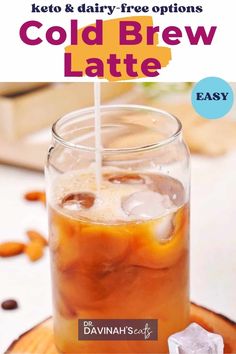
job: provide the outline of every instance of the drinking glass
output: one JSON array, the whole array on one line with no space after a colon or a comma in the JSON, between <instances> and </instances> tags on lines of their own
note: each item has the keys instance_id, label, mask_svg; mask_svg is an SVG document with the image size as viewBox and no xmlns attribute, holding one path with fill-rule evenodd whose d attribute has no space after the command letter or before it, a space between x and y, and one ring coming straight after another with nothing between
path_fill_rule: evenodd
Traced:
<instances>
[{"instance_id":1,"label":"drinking glass","mask_svg":"<svg viewBox=\"0 0 236 354\"><path fill-rule=\"evenodd\" d=\"M49 151L46 169L49 218L52 285L54 309L54 323L55 343L60 353L101 353L105 354L122 353L168 353L168 336L184 329L189 322L189 152L183 140L181 122L169 113L150 107L134 105L100 106L101 116L101 148L96 152L96 135L94 129L94 108L89 108L70 113L58 120L52 127L52 145ZM156 325L151 330L153 338L147 338L142 332L137 338L133 330L140 325L139 320ZM113 325L126 332L125 337L113 332L91 333L91 327L97 329L100 322L103 329ZM101 167L98 163L100 155Z\"/></svg>"}]
</instances>

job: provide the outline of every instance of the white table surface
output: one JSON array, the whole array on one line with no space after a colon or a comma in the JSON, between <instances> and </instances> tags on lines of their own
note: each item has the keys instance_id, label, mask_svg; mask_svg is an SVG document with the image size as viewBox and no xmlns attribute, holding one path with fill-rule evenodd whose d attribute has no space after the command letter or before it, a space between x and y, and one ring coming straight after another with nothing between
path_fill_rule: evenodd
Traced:
<instances>
[{"instance_id":1,"label":"white table surface","mask_svg":"<svg viewBox=\"0 0 236 354\"><path fill-rule=\"evenodd\" d=\"M215 158L209 158L194 156L192 160L191 238L191 299L195 302L227 316L236 321L236 186L236 151L226 156ZM47 252L44 258L33 264L24 255L9 259L0 259L0 302L5 299L14 298L18 300L20 306L19 310L13 312L0 310L0 353L4 353L6 349L19 335L46 318L51 315L51 296L50 285L49 256ZM44 188L44 178L42 174L0 165L0 194L1 202L0 241L11 239L26 241L24 233L26 229L31 228L47 233L46 211L42 205L36 203L34 207L21 198L25 191Z\"/></svg>"}]
</instances>

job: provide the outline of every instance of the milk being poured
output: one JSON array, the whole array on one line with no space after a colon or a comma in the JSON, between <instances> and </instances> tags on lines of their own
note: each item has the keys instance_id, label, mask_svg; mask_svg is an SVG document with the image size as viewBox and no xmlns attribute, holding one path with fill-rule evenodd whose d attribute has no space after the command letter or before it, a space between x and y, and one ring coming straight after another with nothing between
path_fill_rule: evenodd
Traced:
<instances>
[{"instance_id":1,"label":"milk being poured","mask_svg":"<svg viewBox=\"0 0 236 354\"><path fill-rule=\"evenodd\" d=\"M101 114L100 110L101 96L101 90L100 83L96 82L94 84L94 115L95 135L95 166L96 182L97 190L101 189L100 188L102 175L102 151L101 130Z\"/></svg>"}]
</instances>

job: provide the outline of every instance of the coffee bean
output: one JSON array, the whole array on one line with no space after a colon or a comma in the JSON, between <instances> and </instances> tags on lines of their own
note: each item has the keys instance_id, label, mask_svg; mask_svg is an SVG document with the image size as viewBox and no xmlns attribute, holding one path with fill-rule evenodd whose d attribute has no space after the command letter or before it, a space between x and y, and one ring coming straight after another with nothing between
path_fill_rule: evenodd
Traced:
<instances>
[{"instance_id":1,"label":"coffee bean","mask_svg":"<svg viewBox=\"0 0 236 354\"><path fill-rule=\"evenodd\" d=\"M13 310L18 308L18 304L17 301L16 301L12 299L8 299L8 300L3 301L1 305L2 309L7 310Z\"/></svg>"}]
</instances>

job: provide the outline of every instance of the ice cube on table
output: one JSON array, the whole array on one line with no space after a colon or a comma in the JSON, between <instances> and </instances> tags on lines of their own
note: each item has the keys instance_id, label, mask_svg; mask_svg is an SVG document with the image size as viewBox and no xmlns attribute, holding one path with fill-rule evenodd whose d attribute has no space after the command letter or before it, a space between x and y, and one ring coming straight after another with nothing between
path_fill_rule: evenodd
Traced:
<instances>
[{"instance_id":1,"label":"ice cube on table","mask_svg":"<svg viewBox=\"0 0 236 354\"><path fill-rule=\"evenodd\" d=\"M136 192L127 197L124 198L122 202L122 207L124 211L127 215L135 217L138 219L149 219L161 216L165 214L172 205L172 203L167 195L163 195L159 193L151 191L139 191L141 192Z\"/></svg>"},{"instance_id":2,"label":"ice cube on table","mask_svg":"<svg viewBox=\"0 0 236 354\"><path fill-rule=\"evenodd\" d=\"M191 323L185 330L181 332L176 333L170 336L168 340L169 350L169 354L223 354L224 345L222 336L207 331L199 325L195 323Z\"/></svg>"}]
</instances>

